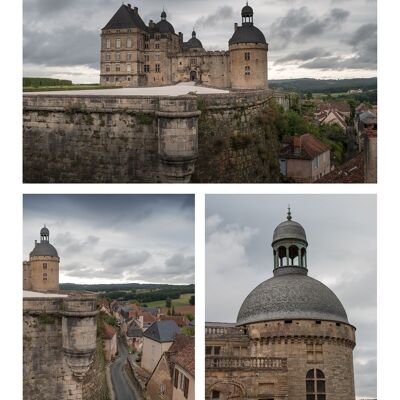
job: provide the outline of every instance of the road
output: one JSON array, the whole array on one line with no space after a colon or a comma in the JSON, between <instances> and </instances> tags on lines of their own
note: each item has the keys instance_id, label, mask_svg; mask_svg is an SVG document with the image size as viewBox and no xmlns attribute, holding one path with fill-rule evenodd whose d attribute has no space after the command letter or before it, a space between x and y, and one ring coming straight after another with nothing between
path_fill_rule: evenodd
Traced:
<instances>
[{"instance_id":1,"label":"road","mask_svg":"<svg viewBox=\"0 0 400 400\"><path fill-rule=\"evenodd\" d=\"M118 336L118 348L119 358L115 362L111 364L110 368L111 378L115 395L117 400L137 400L137 398L131 384L128 379L124 371L127 364L128 350L126 346Z\"/></svg>"}]
</instances>

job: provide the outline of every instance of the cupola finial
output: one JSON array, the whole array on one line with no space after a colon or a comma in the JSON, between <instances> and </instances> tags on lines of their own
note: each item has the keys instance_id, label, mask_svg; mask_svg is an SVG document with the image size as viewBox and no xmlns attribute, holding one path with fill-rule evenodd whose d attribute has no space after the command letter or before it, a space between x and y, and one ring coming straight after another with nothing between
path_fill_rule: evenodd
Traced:
<instances>
[{"instance_id":1,"label":"cupola finial","mask_svg":"<svg viewBox=\"0 0 400 400\"><path fill-rule=\"evenodd\" d=\"M288 207L287 220L290 221L292 220L291 212L291 208L289 203Z\"/></svg>"}]
</instances>

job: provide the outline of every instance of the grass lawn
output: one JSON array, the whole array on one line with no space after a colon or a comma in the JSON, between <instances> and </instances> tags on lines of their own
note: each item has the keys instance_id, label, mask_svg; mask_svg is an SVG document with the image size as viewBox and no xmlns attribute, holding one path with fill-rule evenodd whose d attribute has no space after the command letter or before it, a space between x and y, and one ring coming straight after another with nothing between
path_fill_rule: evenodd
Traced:
<instances>
[{"instance_id":1,"label":"grass lawn","mask_svg":"<svg viewBox=\"0 0 400 400\"><path fill-rule=\"evenodd\" d=\"M188 293L190 294L182 294L179 299L172 299L172 306L176 307L189 305L189 300L193 293ZM165 300L161 300L157 301L146 303L149 307L165 307Z\"/></svg>"}]
</instances>

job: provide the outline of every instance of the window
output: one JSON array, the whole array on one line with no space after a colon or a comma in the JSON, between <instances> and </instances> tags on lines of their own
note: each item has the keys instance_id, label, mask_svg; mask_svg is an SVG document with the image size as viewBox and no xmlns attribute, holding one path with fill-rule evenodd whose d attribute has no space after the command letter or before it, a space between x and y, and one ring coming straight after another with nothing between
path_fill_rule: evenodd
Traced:
<instances>
[{"instance_id":1,"label":"window","mask_svg":"<svg viewBox=\"0 0 400 400\"><path fill-rule=\"evenodd\" d=\"M110 72L110 66L108 63L106 66L106 72Z\"/></svg>"},{"instance_id":2,"label":"window","mask_svg":"<svg viewBox=\"0 0 400 400\"><path fill-rule=\"evenodd\" d=\"M250 52L245 52L245 60L248 61L250 60Z\"/></svg>"},{"instance_id":3,"label":"window","mask_svg":"<svg viewBox=\"0 0 400 400\"><path fill-rule=\"evenodd\" d=\"M131 61L132 59L132 54L131 53L127 53L127 61Z\"/></svg>"},{"instance_id":4,"label":"window","mask_svg":"<svg viewBox=\"0 0 400 400\"><path fill-rule=\"evenodd\" d=\"M145 55L145 61L148 62L149 62L150 58L150 56L149 55Z\"/></svg>"},{"instance_id":5,"label":"window","mask_svg":"<svg viewBox=\"0 0 400 400\"><path fill-rule=\"evenodd\" d=\"M158 41L160 40L160 35L155 35L155 40Z\"/></svg>"},{"instance_id":6,"label":"window","mask_svg":"<svg viewBox=\"0 0 400 400\"><path fill-rule=\"evenodd\" d=\"M129 36L127 39L127 47L130 48L132 47L132 40Z\"/></svg>"},{"instance_id":7,"label":"window","mask_svg":"<svg viewBox=\"0 0 400 400\"><path fill-rule=\"evenodd\" d=\"M206 355L213 355L217 356L221 354L221 347L219 346L206 346Z\"/></svg>"},{"instance_id":8,"label":"window","mask_svg":"<svg viewBox=\"0 0 400 400\"><path fill-rule=\"evenodd\" d=\"M106 61L110 61L111 59L111 54L110 53L106 53Z\"/></svg>"},{"instance_id":9,"label":"window","mask_svg":"<svg viewBox=\"0 0 400 400\"><path fill-rule=\"evenodd\" d=\"M131 72L131 64L127 64L127 72Z\"/></svg>"},{"instance_id":10,"label":"window","mask_svg":"<svg viewBox=\"0 0 400 400\"><path fill-rule=\"evenodd\" d=\"M159 73L160 71L160 64L156 64L155 67L155 71Z\"/></svg>"},{"instance_id":11,"label":"window","mask_svg":"<svg viewBox=\"0 0 400 400\"><path fill-rule=\"evenodd\" d=\"M306 376L306 400L326 400L325 381L325 377L322 371L318 369L309 370Z\"/></svg>"},{"instance_id":12,"label":"window","mask_svg":"<svg viewBox=\"0 0 400 400\"><path fill-rule=\"evenodd\" d=\"M322 344L318 344L312 343L306 345L307 353L307 362L310 363L319 363L323 361L323 351Z\"/></svg>"},{"instance_id":13,"label":"window","mask_svg":"<svg viewBox=\"0 0 400 400\"><path fill-rule=\"evenodd\" d=\"M250 66L245 66L245 75L248 76L251 74Z\"/></svg>"},{"instance_id":14,"label":"window","mask_svg":"<svg viewBox=\"0 0 400 400\"><path fill-rule=\"evenodd\" d=\"M216 390L212 390L212 400L215 400L220 399L220 392Z\"/></svg>"},{"instance_id":15,"label":"window","mask_svg":"<svg viewBox=\"0 0 400 400\"><path fill-rule=\"evenodd\" d=\"M121 40L122 39L118 38L116 40L116 48L120 48L121 46Z\"/></svg>"},{"instance_id":16,"label":"window","mask_svg":"<svg viewBox=\"0 0 400 400\"><path fill-rule=\"evenodd\" d=\"M149 47L149 45L146 41L145 45L145 49L148 49Z\"/></svg>"},{"instance_id":17,"label":"window","mask_svg":"<svg viewBox=\"0 0 400 400\"><path fill-rule=\"evenodd\" d=\"M160 49L160 44L158 43L156 43L155 46L156 49Z\"/></svg>"},{"instance_id":18,"label":"window","mask_svg":"<svg viewBox=\"0 0 400 400\"><path fill-rule=\"evenodd\" d=\"M145 73L149 73L150 71L150 66L148 65L144 65L144 71Z\"/></svg>"},{"instance_id":19,"label":"window","mask_svg":"<svg viewBox=\"0 0 400 400\"><path fill-rule=\"evenodd\" d=\"M160 60L160 54L155 54L155 60L158 61Z\"/></svg>"},{"instance_id":20,"label":"window","mask_svg":"<svg viewBox=\"0 0 400 400\"><path fill-rule=\"evenodd\" d=\"M116 66L116 72L120 72L120 66L118 63Z\"/></svg>"},{"instance_id":21,"label":"window","mask_svg":"<svg viewBox=\"0 0 400 400\"><path fill-rule=\"evenodd\" d=\"M43 269L47 269L47 263L43 263Z\"/></svg>"},{"instance_id":22,"label":"window","mask_svg":"<svg viewBox=\"0 0 400 400\"><path fill-rule=\"evenodd\" d=\"M120 62L121 58L121 57L120 53L116 53L116 57L115 61L118 62Z\"/></svg>"},{"instance_id":23,"label":"window","mask_svg":"<svg viewBox=\"0 0 400 400\"><path fill-rule=\"evenodd\" d=\"M43 281L47 281L47 273L43 273Z\"/></svg>"},{"instance_id":24,"label":"window","mask_svg":"<svg viewBox=\"0 0 400 400\"><path fill-rule=\"evenodd\" d=\"M191 61L191 65L197 65L197 61L196 58L192 58Z\"/></svg>"},{"instance_id":25,"label":"window","mask_svg":"<svg viewBox=\"0 0 400 400\"><path fill-rule=\"evenodd\" d=\"M160 384L159 393L161 397L162 395L162 398L165 394L165 388L164 384Z\"/></svg>"},{"instance_id":26,"label":"window","mask_svg":"<svg viewBox=\"0 0 400 400\"><path fill-rule=\"evenodd\" d=\"M175 369L174 374L174 387L177 388L178 388L179 372L177 369Z\"/></svg>"},{"instance_id":27,"label":"window","mask_svg":"<svg viewBox=\"0 0 400 400\"><path fill-rule=\"evenodd\" d=\"M107 49L111 48L111 39L106 39L106 47Z\"/></svg>"},{"instance_id":28,"label":"window","mask_svg":"<svg viewBox=\"0 0 400 400\"><path fill-rule=\"evenodd\" d=\"M189 380L185 375L184 379L184 383L183 387L184 397L187 398L188 398L189 382Z\"/></svg>"}]
</instances>

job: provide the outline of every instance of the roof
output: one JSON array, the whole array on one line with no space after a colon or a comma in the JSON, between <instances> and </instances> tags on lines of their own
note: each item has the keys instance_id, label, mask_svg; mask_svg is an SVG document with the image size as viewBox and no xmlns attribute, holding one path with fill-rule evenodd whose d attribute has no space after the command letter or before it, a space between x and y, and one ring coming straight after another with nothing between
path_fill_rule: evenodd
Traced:
<instances>
[{"instance_id":1,"label":"roof","mask_svg":"<svg viewBox=\"0 0 400 400\"><path fill-rule=\"evenodd\" d=\"M42 236L49 236L49 231L47 227L45 226L41 229L40 234Z\"/></svg>"},{"instance_id":2,"label":"roof","mask_svg":"<svg viewBox=\"0 0 400 400\"><path fill-rule=\"evenodd\" d=\"M127 331L126 335L130 337L141 337L143 336L143 332L136 322L134 321L132 321L127 330Z\"/></svg>"},{"instance_id":3,"label":"roof","mask_svg":"<svg viewBox=\"0 0 400 400\"><path fill-rule=\"evenodd\" d=\"M48 242L44 241L42 242L36 243L34 248L30 253L30 257L39 256L45 256L58 257L58 254L56 249Z\"/></svg>"},{"instance_id":4,"label":"roof","mask_svg":"<svg viewBox=\"0 0 400 400\"><path fill-rule=\"evenodd\" d=\"M364 160L364 153L362 152L357 155L357 156L338 167L329 173L320 178L316 183L365 183Z\"/></svg>"},{"instance_id":5,"label":"roof","mask_svg":"<svg viewBox=\"0 0 400 400\"><path fill-rule=\"evenodd\" d=\"M171 23L164 19L160 20L155 26L156 26L156 30L161 33L175 33L174 27L173 27Z\"/></svg>"},{"instance_id":6,"label":"roof","mask_svg":"<svg viewBox=\"0 0 400 400\"><path fill-rule=\"evenodd\" d=\"M246 22L236 29L232 37L229 41L229 45L243 43L256 43L267 44L264 34L256 27L251 23Z\"/></svg>"},{"instance_id":7,"label":"roof","mask_svg":"<svg viewBox=\"0 0 400 400\"><path fill-rule=\"evenodd\" d=\"M160 320L172 320L176 322L179 327L187 326L189 323L189 322L188 318L184 316L160 315Z\"/></svg>"},{"instance_id":8,"label":"roof","mask_svg":"<svg viewBox=\"0 0 400 400\"><path fill-rule=\"evenodd\" d=\"M302 319L325 320L348 323L347 315L343 306L340 301L332 291L319 281L301 273L286 273L288 274L278 275L263 282L252 291L244 301L240 309L237 319L237 324L242 325L259 322L275 320L290 319Z\"/></svg>"},{"instance_id":9,"label":"roof","mask_svg":"<svg viewBox=\"0 0 400 400\"><path fill-rule=\"evenodd\" d=\"M112 326L105 322L104 321L101 327L101 331L102 335L104 338L109 340L113 338L116 333L116 331Z\"/></svg>"},{"instance_id":10,"label":"roof","mask_svg":"<svg viewBox=\"0 0 400 400\"><path fill-rule=\"evenodd\" d=\"M183 46L185 50L193 49L197 48L199 49L203 49L203 46L201 42L196 36L196 32L194 30L192 33L192 38L187 42L183 43Z\"/></svg>"},{"instance_id":11,"label":"roof","mask_svg":"<svg viewBox=\"0 0 400 400\"><path fill-rule=\"evenodd\" d=\"M278 225L275 229L273 236L273 240L272 244L279 240L290 239L301 240L307 242L306 234L304 229L301 224L295 221L291 220L286 220Z\"/></svg>"},{"instance_id":12,"label":"roof","mask_svg":"<svg viewBox=\"0 0 400 400\"><path fill-rule=\"evenodd\" d=\"M177 334L174 342L169 350L170 358L170 362L178 365L188 372L194 377L195 375L195 341L194 337L186 335L181 334Z\"/></svg>"},{"instance_id":13,"label":"roof","mask_svg":"<svg viewBox=\"0 0 400 400\"><path fill-rule=\"evenodd\" d=\"M295 159L301 159L312 160L316 157L330 150L329 147L314 136L310 134L305 134L301 136L294 136L286 137L284 141L287 143L282 148L279 155L280 158ZM293 145L296 138L300 138L300 152L295 154Z\"/></svg>"},{"instance_id":14,"label":"roof","mask_svg":"<svg viewBox=\"0 0 400 400\"><path fill-rule=\"evenodd\" d=\"M362 113L361 113L359 117L360 121L362 122L366 125L373 124L377 124L377 116L373 113L369 111L367 111Z\"/></svg>"},{"instance_id":15,"label":"roof","mask_svg":"<svg viewBox=\"0 0 400 400\"><path fill-rule=\"evenodd\" d=\"M324 102L319 105L319 109L322 111L323 110L336 110L342 113L351 113L351 109L350 104L344 101L338 101L336 102Z\"/></svg>"},{"instance_id":16,"label":"roof","mask_svg":"<svg viewBox=\"0 0 400 400\"><path fill-rule=\"evenodd\" d=\"M161 321L156 321L144 332L143 336L153 340L161 343L164 342L172 342L174 339L176 334L180 331L178 326L175 321L167 320Z\"/></svg>"},{"instance_id":17,"label":"roof","mask_svg":"<svg viewBox=\"0 0 400 400\"><path fill-rule=\"evenodd\" d=\"M143 316L143 322L152 322L156 321L156 317L154 317L151 313L147 312L143 312L142 311L141 316Z\"/></svg>"},{"instance_id":18,"label":"roof","mask_svg":"<svg viewBox=\"0 0 400 400\"><path fill-rule=\"evenodd\" d=\"M138 13L138 9L136 8L133 9L127 5L123 4L118 10L107 24L103 29L119 29L136 28L140 29L144 31L148 31L148 28L141 18Z\"/></svg>"}]
</instances>

